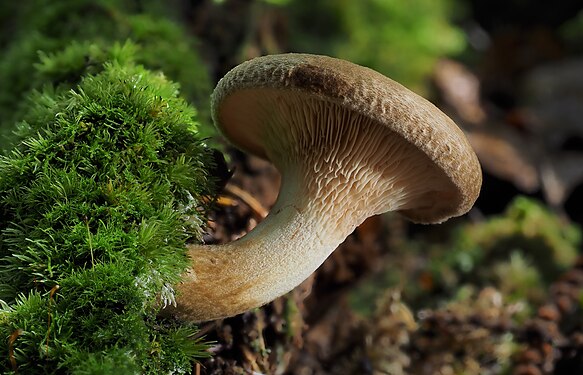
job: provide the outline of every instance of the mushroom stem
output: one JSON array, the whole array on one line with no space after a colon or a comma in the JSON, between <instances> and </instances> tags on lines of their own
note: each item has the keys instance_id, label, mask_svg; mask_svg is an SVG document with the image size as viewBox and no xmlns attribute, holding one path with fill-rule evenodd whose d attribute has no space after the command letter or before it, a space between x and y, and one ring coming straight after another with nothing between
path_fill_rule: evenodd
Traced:
<instances>
[{"instance_id":1,"label":"mushroom stem","mask_svg":"<svg viewBox=\"0 0 583 375\"><path fill-rule=\"evenodd\" d=\"M267 217L250 232L236 241L221 245L189 245L188 253L192 260L192 266L176 287L179 294L175 315L186 320L201 321L228 317L265 304L293 289L314 272L348 235L368 217L383 212L428 207L435 211L442 204L450 204L453 200L447 192L455 189L439 168L434 167L426 155L385 127L366 117L357 115L348 116L348 110L331 103L323 104L312 99L305 99L314 110L313 118L298 110L306 103L288 94L287 102L280 102L280 112L287 114L290 138L309 139L302 143L298 141L293 142L277 133L277 127L268 128L261 136L272 144L266 155L282 173L282 184L277 202ZM328 117L326 123L318 117ZM432 203L437 199L444 203ZM327 125L318 127L323 122Z\"/></svg>"},{"instance_id":2,"label":"mushroom stem","mask_svg":"<svg viewBox=\"0 0 583 375\"><path fill-rule=\"evenodd\" d=\"M227 244L210 246L202 245L189 245L188 253L192 260L192 267L183 278L182 283L177 286L181 301L176 312L177 316L192 321L203 321L232 316L265 304L293 289L317 269L330 254L354 229L354 225L347 227L336 227L335 221L328 218L317 220L312 206L308 204L297 205L301 200L287 193L298 190L296 186L289 186L294 182L289 179L282 187L278 201L269 215L251 231L240 239Z\"/></svg>"},{"instance_id":3,"label":"mushroom stem","mask_svg":"<svg viewBox=\"0 0 583 375\"><path fill-rule=\"evenodd\" d=\"M191 245L188 250L193 264L176 287L178 291L176 306L171 313L186 320L199 321L228 317L262 305L291 290L311 274L350 233L368 217L388 211L397 211L410 220L420 223L438 223L467 212L478 197L481 181L481 172L478 160L463 133L455 123L433 105L395 82L370 69L330 57L301 54L288 54L255 58L236 67L220 80L212 96L213 120L224 136L241 149L271 161L282 174L282 186L276 205L266 219L244 237L231 243L217 246Z\"/></svg>"}]
</instances>

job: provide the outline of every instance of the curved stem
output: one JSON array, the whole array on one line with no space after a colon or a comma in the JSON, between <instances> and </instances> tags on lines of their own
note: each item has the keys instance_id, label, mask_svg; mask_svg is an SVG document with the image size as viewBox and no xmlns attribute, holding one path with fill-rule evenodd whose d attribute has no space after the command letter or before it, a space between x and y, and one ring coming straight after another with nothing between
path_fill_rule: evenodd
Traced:
<instances>
[{"instance_id":1,"label":"curved stem","mask_svg":"<svg viewBox=\"0 0 583 375\"><path fill-rule=\"evenodd\" d=\"M193 265L184 276L182 281L177 287L177 308L172 312L180 318L193 321L204 321L232 316L265 304L293 289L314 272L355 227L337 227L337 223L331 218L321 217L321 208L316 208L313 201L303 199L294 193L296 187L284 180L278 201L266 219L245 236L233 242L221 245L189 245L188 252Z\"/></svg>"},{"instance_id":2,"label":"curved stem","mask_svg":"<svg viewBox=\"0 0 583 375\"><path fill-rule=\"evenodd\" d=\"M190 245L189 252L193 265L178 286L177 306L173 313L187 320L200 321L228 317L265 304L293 289L314 272L344 239L369 216L389 211L404 210L428 206L436 212L435 202L440 190L450 191L451 183L445 174L412 144L405 142L386 127L365 116L356 116L347 109L321 100L286 93L286 98L277 101L278 111L269 106L262 108L273 121L272 126L265 125L262 133L258 137L271 146L264 153L284 175L278 201L266 219L244 237L231 243L211 246ZM244 106L234 111L245 110Z\"/></svg>"}]
</instances>

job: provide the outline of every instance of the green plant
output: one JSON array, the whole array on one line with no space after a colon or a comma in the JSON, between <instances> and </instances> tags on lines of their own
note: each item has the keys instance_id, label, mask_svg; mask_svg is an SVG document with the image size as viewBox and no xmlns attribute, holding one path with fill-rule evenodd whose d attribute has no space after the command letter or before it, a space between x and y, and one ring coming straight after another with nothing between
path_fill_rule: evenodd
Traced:
<instances>
[{"instance_id":1,"label":"green plant","mask_svg":"<svg viewBox=\"0 0 583 375\"><path fill-rule=\"evenodd\" d=\"M430 247L429 255L432 259L427 269L435 283L434 288L448 290L468 283L479 286L495 285L512 301L524 301L535 305L542 302L546 296L543 292L545 285L549 285L574 262L581 239L581 231L577 226L562 219L537 201L524 197L518 197L509 205L504 214L492 217L481 223L469 223L461 226L454 231L448 243Z\"/></svg>"},{"instance_id":2,"label":"green plant","mask_svg":"<svg viewBox=\"0 0 583 375\"><path fill-rule=\"evenodd\" d=\"M582 239L580 228L555 214L538 201L524 197L517 197L507 208L505 212L481 222L463 223L452 228L446 240L436 240L430 236L421 237L411 241L403 241L400 247L392 249L386 260L386 272L380 272L361 284L350 296L351 306L360 313L366 315L372 313L366 306L367 302L379 295L386 288L402 285L404 300L415 309L438 307L453 297L457 290L469 285L479 288L493 286L501 291L510 302L521 302L526 306L516 318L524 318L531 313L530 308L544 302L548 287L567 269L573 265Z\"/></svg>"},{"instance_id":3,"label":"green plant","mask_svg":"<svg viewBox=\"0 0 583 375\"><path fill-rule=\"evenodd\" d=\"M44 73L84 49L95 58L94 74L87 74L70 91L48 86L28 100L16 147L0 159L0 329L3 356L0 365L1 370L30 374L71 372L76 374L117 373L189 373L192 359L207 355L205 343L191 338L197 327L164 320L156 316L160 306L174 302L173 286L187 266L185 241L198 237L204 213L201 209L201 196L211 194L213 187L205 168L210 165L209 152L197 135L196 111L178 96L178 86L165 78L134 63L135 45L128 43L103 50L97 45L73 45L62 53L43 57Z\"/></svg>"},{"instance_id":4,"label":"green plant","mask_svg":"<svg viewBox=\"0 0 583 375\"><path fill-rule=\"evenodd\" d=\"M562 219L539 202L525 197L518 197L509 205L504 214L491 218L485 223L464 226L457 231L453 240L454 250L451 254L466 252L476 254L467 272L476 272L478 265L481 269L485 263L508 258L512 251L519 252L537 267L544 281L549 284L557 278L559 274L572 264L578 253L577 248L581 240L581 231L577 226Z\"/></svg>"},{"instance_id":5,"label":"green plant","mask_svg":"<svg viewBox=\"0 0 583 375\"><path fill-rule=\"evenodd\" d=\"M447 55L461 52L465 46L463 34L450 20L454 9L450 0L417 0L405 2L394 0L373 0L363 1L341 0L327 0L316 2L304 2L297 0L290 0L286 5L291 18L290 37L292 50L327 54L348 60L374 69L417 91L424 91L426 79L438 58Z\"/></svg>"},{"instance_id":6,"label":"green plant","mask_svg":"<svg viewBox=\"0 0 583 375\"><path fill-rule=\"evenodd\" d=\"M3 56L0 60L0 80L3 84L0 90L0 149L10 147L12 124L21 118L27 105L21 103L32 89L41 89L47 82L57 86L75 87L85 71L101 67L94 55L75 55L76 60L67 61L68 56L62 54L59 69L47 72L46 57L69 47L73 41L82 45L90 44L106 50L115 42L121 42L130 39L139 45L134 57L137 62L152 70L159 70L181 85L182 95L197 106L206 110L211 89L208 73L195 50L196 41L186 33L181 26L160 12L159 6L149 7L141 1L133 0L116 1L108 0L61 0L57 1L34 0L22 2L6 2L0 5L0 13L11 15L5 26L7 38L0 37L0 44L3 48ZM35 69L39 60L39 50L45 69ZM202 131L209 135L213 133L212 128L202 126ZM75 64L76 69L61 69L64 64ZM200 114L205 119L206 111Z\"/></svg>"}]
</instances>

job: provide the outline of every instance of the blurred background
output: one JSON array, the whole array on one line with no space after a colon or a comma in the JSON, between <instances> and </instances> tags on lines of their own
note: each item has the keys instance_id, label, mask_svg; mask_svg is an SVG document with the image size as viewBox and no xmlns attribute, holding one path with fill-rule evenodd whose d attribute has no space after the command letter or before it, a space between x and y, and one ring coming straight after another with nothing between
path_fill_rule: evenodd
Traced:
<instances>
[{"instance_id":1,"label":"blurred background","mask_svg":"<svg viewBox=\"0 0 583 375\"><path fill-rule=\"evenodd\" d=\"M484 181L480 197L470 214L438 226L415 226L392 214L367 220L311 278L290 294L261 309L223 321L203 324L201 334L213 341L213 357L197 365L198 373L223 374L263 373L272 374L583 374L583 264L580 227L583 223L583 3L579 0L360 0L289 0L55 1L32 1L2 3L0 15L0 46L4 52L0 65L0 131L7 145L23 94L40 85L50 66L32 73L29 67L39 63L39 51L56 52L72 41L119 40L132 39L145 46L139 61L181 83L182 94L198 107L204 134L221 153L215 173L228 184L209 220L206 242L227 242L247 232L266 214L277 196L279 175L268 163L233 150L212 129L208 107L209 94L220 77L240 62L261 55L288 52L304 52L334 56L373 68L431 100L458 123L467 135L483 166Z\"/></svg>"},{"instance_id":2,"label":"blurred background","mask_svg":"<svg viewBox=\"0 0 583 375\"><path fill-rule=\"evenodd\" d=\"M501 212L516 193L535 196L580 222L581 186L583 179L583 132L581 123L583 27L582 3L576 0L544 1L417 0L413 1L375 0L361 2L328 0L313 2L294 0L266 0L262 1L193 1L190 5L194 32L202 42L215 81L238 62L260 55L293 51L325 54L349 60L377 70L436 102L466 130L483 164L486 182L478 207L485 213Z\"/></svg>"}]
</instances>

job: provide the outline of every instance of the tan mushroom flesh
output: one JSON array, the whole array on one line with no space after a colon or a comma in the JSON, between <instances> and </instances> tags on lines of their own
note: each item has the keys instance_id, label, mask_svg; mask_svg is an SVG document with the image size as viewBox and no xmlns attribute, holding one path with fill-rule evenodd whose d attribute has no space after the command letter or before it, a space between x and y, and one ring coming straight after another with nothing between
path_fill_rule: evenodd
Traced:
<instances>
[{"instance_id":1,"label":"tan mushroom flesh","mask_svg":"<svg viewBox=\"0 0 583 375\"><path fill-rule=\"evenodd\" d=\"M214 122L228 140L240 149L270 160L282 173L282 183L277 202L266 219L241 239L222 245L189 245L192 266L178 286L177 305L173 313L184 320L199 321L228 317L265 304L291 290L308 277L355 228L370 216L395 210L417 223L438 223L467 212L477 198L481 184L481 170L476 156L463 133L454 122L429 102L381 74L367 68L331 57L300 54L285 54L256 58L234 68L218 84L211 99Z\"/></svg>"}]
</instances>

